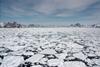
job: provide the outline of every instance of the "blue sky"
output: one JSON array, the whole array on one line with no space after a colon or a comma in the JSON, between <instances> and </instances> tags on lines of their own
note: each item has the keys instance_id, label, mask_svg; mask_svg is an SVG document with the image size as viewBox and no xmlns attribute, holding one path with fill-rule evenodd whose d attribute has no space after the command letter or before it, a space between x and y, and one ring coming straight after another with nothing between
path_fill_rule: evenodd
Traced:
<instances>
[{"instance_id":1,"label":"blue sky","mask_svg":"<svg viewBox=\"0 0 100 67\"><path fill-rule=\"evenodd\" d=\"M76 23L78 22L83 24L87 24L100 23L99 20L100 22L100 0L0 0L0 22L16 21L20 23L20 22L22 23L29 24L27 23L43 24L67 24Z\"/></svg>"}]
</instances>

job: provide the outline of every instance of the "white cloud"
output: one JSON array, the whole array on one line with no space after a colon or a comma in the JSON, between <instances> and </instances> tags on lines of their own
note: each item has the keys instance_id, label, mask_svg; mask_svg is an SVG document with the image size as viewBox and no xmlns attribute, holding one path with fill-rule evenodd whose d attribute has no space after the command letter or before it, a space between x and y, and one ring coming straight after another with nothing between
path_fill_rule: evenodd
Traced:
<instances>
[{"instance_id":1,"label":"white cloud","mask_svg":"<svg viewBox=\"0 0 100 67\"><path fill-rule=\"evenodd\" d=\"M96 1L100 1L98 0L42 0L42 2L40 4L36 5L35 5L33 9L44 14L48 14L46 15L54 13L57 9L61 9L72 10L73 12L77 11L75 12L80 11L87 9L91 4L98 2Z\"/></svg>"},{"instance_id":2,"label":"white cloud","mask_svg":"<svg viewBox=\"0 0 100 67\"><path fill-rule=\"evenodd\" d=\"M41 15L39 14L46 15L53 15L63 17L68 16L66 17L73 16L74 16L78 14L78 16L80 12L81 14L81 11L86 10L90 5L94 4L99 1L100 3L100 0L8 0L11 2L8 2L8 7L4 5L7 3L2 4L5 6L1 9L4 9L2 10L4 14L8 13L9 16L9 14L11 15L15 15L13 16L17 15L22 16L24 15L26 16ZM96 6L93 8L100 8L100 5ZM12 2L12 4L9 3ZM8 8L9 6L10 8L10 9ZM6 9L7 8L9 9Z\"/></svg>"}]
</instances>

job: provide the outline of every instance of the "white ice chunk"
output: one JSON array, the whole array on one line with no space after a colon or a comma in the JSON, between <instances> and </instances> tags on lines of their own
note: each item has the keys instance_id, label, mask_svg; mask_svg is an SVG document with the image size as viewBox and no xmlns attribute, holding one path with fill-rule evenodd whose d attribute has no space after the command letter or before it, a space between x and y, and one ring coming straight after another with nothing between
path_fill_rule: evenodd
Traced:
<instances>
[{"instance_id":1,"label":"white ice chunk","mask_svg":"<svg viewBox=\"0 0 100 67\"><path fill-rule=\"evenodd\" d=\"M35 62L40 61L38 60L42 59L43 56L45 56L41 54L38 54L34 55L28 59L26 61L34 63Z\"/></svg>"},{"instance_id":2,"label":"white ice chunk","mask_svg":"<svg viewBox=\"0 0 100 67\"><path fill-rule=\"evenodd\" d=\"M48 65L51 66L58 66L60 64L60 60L58 59L50 59L52 60L48 60Z\"/></svg>"},{"instance_id":3,"label":"white ice chunk","mask_svg":"<svg viewBox=\"0 0 100 67\"><path fill-rule=\"evenodd\" d=\"M19 56L6 56L3 60L1 66L2 67L16 67L24 61L23 57Z\"/></svg>"},{"instance_id":4,"label":"white ice chunk","mask_svg":"<svg viewBox=\"0 0 100 67\"><path fill-rule=\"evenodd\" d=\"M46 49L40 52L42 54L55 54L57 52L53 49Z\"/></svg>"},{"instance_id":5,"label":"white ice chunk","mask_svg":"<svg viewBox=\"0 0 100 67\"><path fill-rule=\"evenodd\" d=\"M79 58L83 60L84 60L88 57L85 55L81 52L80 52L78 53L73 54L74 57Z\"/></svg>"},{"instance_id":6,"label":"white ice chunk","mask_svg":"<svg viewBox=\"0 0 100 67\"><path fill-rule=\"evenodd\" d=\"M76 62L70 61L72 62L65 62L64 65L66 67L86 67L86 65L84 63L75 61Z\"/></svg>"},{"instance_id":7,"label":"white ice chunk","mask_svg":"<svg viewBox=\"0 0 100 67\"><path fill-rule=\"evenodd\" d=\"M83 46L77 44L72 42L67 43L68 45L67 44L68 47L77 48L83 48Z\"/></svg>"}]
</instances>

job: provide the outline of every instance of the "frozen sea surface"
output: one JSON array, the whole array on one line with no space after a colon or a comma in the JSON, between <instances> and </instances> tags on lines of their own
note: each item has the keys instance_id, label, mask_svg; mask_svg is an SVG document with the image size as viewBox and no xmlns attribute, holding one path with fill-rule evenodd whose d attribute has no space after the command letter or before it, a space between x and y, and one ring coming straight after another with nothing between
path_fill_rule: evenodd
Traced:
<instances>
[{"instance_id":1,"label":"frozen sea surface","mask_svg":"<svg viewBox=\"0 0 100 67\"><path fill-rule=\"evenodd\" d=\"M10 28L6 29L2 28L0 30L0 67L100 67L100 29L96 28Z\"/></svg>"}]
</instances>

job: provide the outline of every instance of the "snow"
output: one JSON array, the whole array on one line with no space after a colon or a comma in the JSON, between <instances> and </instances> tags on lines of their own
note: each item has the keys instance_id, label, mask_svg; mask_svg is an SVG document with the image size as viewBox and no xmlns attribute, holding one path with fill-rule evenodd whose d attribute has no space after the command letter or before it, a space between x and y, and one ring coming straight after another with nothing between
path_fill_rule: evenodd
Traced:
<instances>
[{"instance_id":1,"label":"snow","mask_svg":"<svg viewBox=\"0 0 100 67\"><path fill-rule=\"evenodd\" d=\"M1 28L0 31L0 67L20 67L20 65L24 65L26 67L57 67L55 66L62 67L96 67L100 67L100 29L98 28Z\"/></svg>"},{"instance_id":2,"label":"snow","mask_svg":"<svg viewBox=\"0 0 100 67\"><path fill-rule=\"evenodd\" d=\"M53 49L46 49L40 52L42 54L55 54L57 52Z\"/></svg>"},{"instance_id":3,"label":"snow","mask_svg":"<svg viewBox=\"0 0 100 67\"><path fill-rule=\"evenodd\" d=\"M29 62L33 62L31 63L37 62L41 59L43 58L41 57L45 56L41 54L38 54L34 55L25 61Z\"/></svg>"},{"instance_id":4,"label":"snow","mask_svg":"<svg viewBox=\"0 0 100 67\"><path fill-rule=\"evenodd\" d=\"M76 62L70 61L72 62L65 62L64 65L66 67L86 67L86 65L84 63L80 62Z\"/></svg>"},{"instance_id":5,"label":"snow","mask_svg":"<svg viewBox=\"0 0 100 67\"><path fill-rule=\"evenodd\" d=\"M2 67L16 67L17 66L24 61L23 57L19 56L6 56L3 60L1 66Z\"/></svg>"},{"instance_id":6,"label":"snow","mask_svg":"<svg viewBox=\"0 0 100 67\"><path fill-rule=\"evenodd\" d=\"M50 59L52 60L48 60L48 65L51 66L58 66L60 64L60 60L58 59Z\"/></svg>"},{"instance_id":7,"label":"snow","mask_svg":"<svg viewBox=\"0 0 100 67\"><path fill-rule=\"evenodd\" d=\"M73 55L74 57L79 58L83 60L84 60L88 57L85 55L81 52L80 52L78 53L77 53Z\"/></svg>"},{"instance_id":8,"label":"snow","mask_svg":"<svg viewBox=\"0 0 100 67\"><path fill-rule=\"evenodd\" d=\"M82 48L84 47L75 43L69 42L67 46L69 47L76 48Z\"/></svg>"},{"instance_id":9,"label":"snow","mask_svg":"<svg viewBox=\"0 0 100 67\"><path fill-rule=\"evenodd\" d=\"M42 67L39 65L35 65L37 66L31 66L34 67Z\"/></svg>"}]
</instances>

